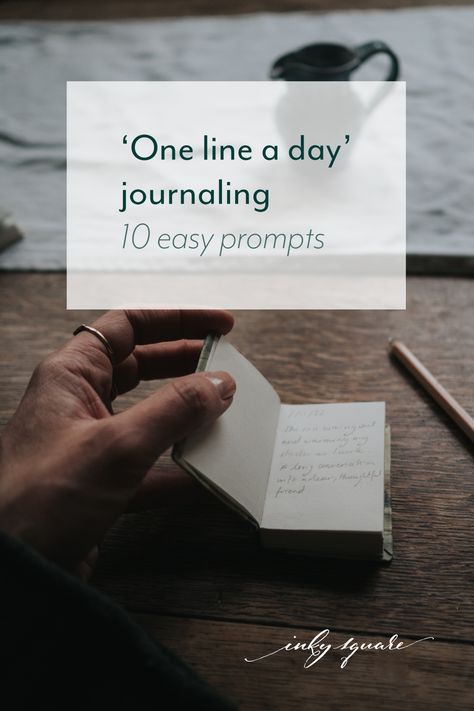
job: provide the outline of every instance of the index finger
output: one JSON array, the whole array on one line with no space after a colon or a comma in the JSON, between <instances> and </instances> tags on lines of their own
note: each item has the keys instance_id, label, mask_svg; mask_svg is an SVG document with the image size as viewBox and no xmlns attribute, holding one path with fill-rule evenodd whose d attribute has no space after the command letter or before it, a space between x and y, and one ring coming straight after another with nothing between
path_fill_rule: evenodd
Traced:
<instances>
[{"instance_id":1,"label":"index finger","mask_svg":"<svg viewBox=\"0 0 474 711\"><path fill-rule=\"evenodd\" d=\"M210 331L225 334L231 330L234 322L233 316L228 312L220 310L118 310L108 312L101 316L91 325L104 335L113 349L116 365L122 361L133 352L136 345L140 345L156 343L163 341L174 341L182 339L199 339L205 337ZM77 335L74 339L89 339L90 345L100 349L105 352L105 346L93 335L85 331Z\"/></svg>"}]
</instances>

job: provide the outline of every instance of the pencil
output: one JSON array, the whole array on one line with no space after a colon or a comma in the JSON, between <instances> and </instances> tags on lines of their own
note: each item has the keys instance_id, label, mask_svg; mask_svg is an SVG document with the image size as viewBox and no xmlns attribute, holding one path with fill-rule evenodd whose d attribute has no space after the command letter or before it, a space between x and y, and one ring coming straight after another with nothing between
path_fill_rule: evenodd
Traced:
<instances>
[{"instance_id":1,"label":"pencil","mask_svg":"<svg viewBox=\"0 0 474 711\"><path fill-rule=\"evenodd\" d=\"M404 343L395 339L389 339L389 351L397 360L401 362L417 381L433 399L451 418L466 435L470 440L474 442L474 420L469 414L441 384L407 347Z\"/></svg>"}]
</instances>

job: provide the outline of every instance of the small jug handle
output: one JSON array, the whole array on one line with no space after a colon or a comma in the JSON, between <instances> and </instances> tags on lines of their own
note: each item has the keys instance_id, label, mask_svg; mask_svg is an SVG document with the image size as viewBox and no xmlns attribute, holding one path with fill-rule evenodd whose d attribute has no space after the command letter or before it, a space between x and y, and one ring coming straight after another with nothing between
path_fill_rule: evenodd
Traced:
<instances>
[{"instance_id":1,"label":"small jug handle","mask_svg":"<svg viewBox=\"0 0 474 711\"><path fill-rule=\"evenodd\" d=\"M391 49L382 41L373 41L356 47L354 50L359 59L358 66L361 65L371 57L377 54L386 54L390 59L390 67L389 72L384 81L396 81L399 75L399 62L397 57ZM369 102L366 108L368 112L372 111L387 93L387 87L382 87Z\"/></svg>"}]
</instances>

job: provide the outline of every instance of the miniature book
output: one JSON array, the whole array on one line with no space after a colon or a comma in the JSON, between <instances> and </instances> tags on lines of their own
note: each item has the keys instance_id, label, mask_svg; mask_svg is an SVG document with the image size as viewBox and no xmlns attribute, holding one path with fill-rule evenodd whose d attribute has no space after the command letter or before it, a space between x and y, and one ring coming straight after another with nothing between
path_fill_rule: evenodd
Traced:
<instances>
[{"instance_id":1,"label":"miniature book","mask_svg":"<svg viewBox=\"0 0 474 711\"><path fill-rule=\"evenodd\" d=\"M324 556L386 560L391 559L391 512L389 496L390 452L389 432L385 425L385 402L283 405L271 384L225 337L211 336L206 339L197 370L228 371L236 381L237 388L232 405L214 424L199 431L173 447L173 457L176 462L258 527L263 545Z\"/></svg>"}]
</instances>

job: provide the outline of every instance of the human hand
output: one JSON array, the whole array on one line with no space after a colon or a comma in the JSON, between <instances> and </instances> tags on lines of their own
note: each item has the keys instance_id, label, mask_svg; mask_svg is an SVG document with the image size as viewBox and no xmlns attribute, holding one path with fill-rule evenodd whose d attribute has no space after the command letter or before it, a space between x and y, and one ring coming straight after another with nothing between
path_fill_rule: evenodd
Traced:
<instances>
[{"instance_id":1,"label":"human hand","mask_svg":"<svg viewBox=\"0 0 474 711\"><path fill-rule=\"evenodd\" d=\"M234 380L226 373L193 373L202 345L201 339L210 331L227 333L233 326L233 316L223 311L113 311L102 316L92 325L106 337L114 352L114 367L103 343L93 334L83 331L41 362L34 372L20 405L0 438L0 528L19 538L64 567L84 574L91 555L107 530L145 485L152 465L161 453L194 430L213 421L230 406L235 389ZM112 415L111 394L113 390L119 394L132 390L140 381L181 376L157 390L154 394L120 414Z\"/></svg>"}]
</instances>

